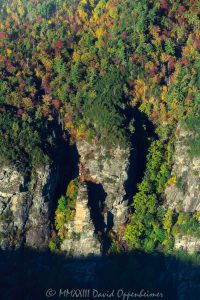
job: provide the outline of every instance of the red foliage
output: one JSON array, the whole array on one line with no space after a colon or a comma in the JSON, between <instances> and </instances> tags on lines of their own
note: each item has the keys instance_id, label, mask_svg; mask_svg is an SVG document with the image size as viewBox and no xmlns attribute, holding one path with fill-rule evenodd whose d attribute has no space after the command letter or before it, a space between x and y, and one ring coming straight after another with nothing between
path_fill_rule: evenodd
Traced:
<instances>
[{"instance_id":1,"label":"red foliage","mask_svg":"<svg viewBox=\"0 0 200 300\"><path fill-rule=\"evenodd\" d=\"M36 42L35 41L35 40L32 36L30 39L31 44L32 43Z\"/></svg>"},{"instance_id":2,"label":"red foliage","mask_svg":"<svg viewBox=\"0 0 200 300\"><path fill-rule=\"evenodd\" d=\"M22 109L18 109L17 114L18 116L22 116L23 112L23 110Z\"/></svg>"},{"instance_id":3,"label":"red foliage","mask_svg":"<svg viewBox=\"0 0 200 300\"><path fill-rule=\"evenodd\" d=\"M154 66L150 69L150 73L153 74L157 73L158 69L156 66Z\"/></svg>"},{"instance_id":4,"label":"red foliage","mask_svg":"<svg viewBox=\"0 0 200 300\"><path fill-rule=\"evenodd\" d=\"M178 9L180 13L186 12L185 11L186 9L184 5L179 5L179 8Z\"/></svg>"},{"instance_id":5,"label":"red foliage","mask_svg":"<svg viewBox=\"0 0 200 300\"><path fill-rule=\"evenodd\" d=\"M194 100L194 95L189 95L188 98L190 100Z\"/></svg>"},{"instance_id":6,"label":"red foliage","mask_svg":"<svg viewBox=\"0 0 200 300\"><path fill-rule=\"evenodd\" d=\"M7 36L7 34L2 32L0 32L0 38L3 38Z\"/></svg>"},{"instance_id":7,"label":"red foliage","mask_svg":"<svg viewBox=\"0 0 200 300\"><path fill-rule=\"evenodd\" d=\"M188 62L185 58L182 62L182 65L187 65L188 63Z\"/></svg>"},{"instance_id":8,"label":"red foliage","mask_svg":"<svg viewBox=\"0 0 200 300\"><path fill-rule=\"evenodd\" d=\"M12 61L7 60L6 63L7 70L12 73L12 71L14 67L11 62Z\"/></svg>"},{"instance_id":9,"label":"red foliage","mask_svg":"<svg viewBox=\"0 0 200 300\"><path fill-rule=\"evenodd\" d=\"M134 12L133 15L136 19L139 15L138 12Z\"/></svg>"},{"instance_id":10,"label":"red foliage","mask_svg":"<svg viewBox=\"0 0 200 300\"><path fill-rule=\"evenodd\" d=\"M122 35L121 33L122 40L126 40L127 36L127 33L126 32L122 32Z\"/></svg>"},{"instance_id":11,"label":"red foliage","mask_svg":"<svg viewBox=\"0 0 200 300\"><path fill-rule=\"evenodd\" d=\"M55 48L61 50L64 48L64 43L61 41L56 41L55 44Z\"/></svg>"},{"instance_id":12,"label":"red foliage","mask_svg":"<svg viewBox=\"0 0 200 300\"><path fill-rule=\"evenodd\" d=\"M46 94L48 94L52 91L51 90L49 83L50 80L48 75L47 75L43 77L42 81L42 85L44 89Z\"/></svg>"},{"instance_id":13,"label":"red foliage","mask_svg":"<svg viewBox=\"0 0 200 300\"><path fill-rule=\"evenodd\" d=\"M45 88L45 92L46 94L50 94L51 90L51 87L50 86L46 86Z\"/></svg>"},{"instance_id":14,"label":"red foliage","mask_svg":"<svg viewBox=\"0 0 200 300\"><path fill-rule=\"evenodd\" d=\"M0 108L0 113L4 113L6 111L5 108Z\"/></svg>"},{"instance_id":15,"label":"red foliage","mask_svg":"<svg viewBox=\"0 0 200 300\"><path fill-rule=\"evenodd\" d=\"M185 26L187 24L187 20L184 18L178 18L178 22L180 26Z\"/></svg>"},{"instance_id":16,"label":"red foliage","mask_svg":"<svg viewBox=\"0 0 200 300\"><path fill-rule=\"evenodd\" d=\"M93 59L90 63L90 66L94 68L95 68L96 64L96 63Z\"/></svg>"},{"instance_id":17,"label":"red foliage","mask_svg":"<svg viewBox=\"0 0 200 300\"><path fill-rule=\"evenodd\" d=\"M74 91L74 89L73 88L69 88L68 91L68 93L73 93Z\"/></svg>"},{"instance_id":18,"label":"red foliage","mask_svg":"<svg viewBox=\"0 0 200 300\"><path fill-rule=\"evenodd\" d=\"M82 88L82 84L80 82L76 84L76 86L79 90L80 89Z\"/></svg>"},{"instance_id":19,"label":"red foliage","mask_svg":"<svg viewBox=\"0 0 200 300\"><path fill-rule=\"evenodd\" d=\"M115 64L118 65L119 65L121 61L120 58L116 57L115 57L112 59Z\"/></svg>"},{"instance_id":20,"label":"red foliage","mask_svg":"<svg viewBox=\"0 0 200 300\"><path fill-rule=\"evenodd\" d=\"M173 59L169 59L168 66L168 67L171 72L172 69L173 71L175 67L175 63Z\"/></svg>"},{"instance_id":21,"label":"red foliage","mask_svg":"<svg viewBox=\"0 0 200 300\"><path fill-rule=\"evenodd\" d=\"M60 101L57 99L53 100L52 102L55 109L59 109L60 105Z\"/></svg>"},{"instance_id":22,"label":"red foliage","mask_svg":"<svg viewBox=\"0 0 200 300\"><path fill-rule=\"evenodd\" d=\"M26 91L25 90L25 86L26 87L24 82L21 82L19 86L19 90L22 92Z\"/></svg>"},{"instance_id":23,"label":"red foliage","mask_svg":"<svg viewBox=\"0 0 200 300\"><path fill-rule=\"evenodd\" d=\"M43 110L43 115L44 117L48 117L50 115L51 111L47 108L45 108L44 112Z\"/></svg>"},{"instance_id":24,"label":"red foliage","mask_svg":"<svg viewBox=\"0 0 200 300\"><path fill-rule=\"evenodd\" d=\"M37 18L40 23L42 20L42 16L38 16Z\"/></svg>"},{"instance_id":25,"label":"red foliage","mask_svg":"<svg viewBox=\"0 0 200 300\"><path fill-rule=\"evenodd\" d=\"M168 8L168 4L166 0L162 0L161 5L162 10L163 9L167 9Z\"/></svg>"}]
</instances>

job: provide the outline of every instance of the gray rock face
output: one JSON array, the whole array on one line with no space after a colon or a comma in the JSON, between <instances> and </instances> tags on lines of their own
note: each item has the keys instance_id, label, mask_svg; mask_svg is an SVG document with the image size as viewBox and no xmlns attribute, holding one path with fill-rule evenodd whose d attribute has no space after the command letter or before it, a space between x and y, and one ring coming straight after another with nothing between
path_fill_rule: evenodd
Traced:
<instances>
[{"instance_id":1,"label":"gray rock face","mask_svg":"<svg viewBox=\"0 0 200 300\"><path fill-rule=\"evenodd\" d=\"M180 237L178 235L175 239L175 241L174 248L177 250L183 250L191 254L196 252L200 251L200 239L190 236L185 235Z\"/></svg>"},{"instance_id":2,"label":"gray rock face","mask_svg":"<svg viewBox=\"0 0 200 300\"><path fill-rule=\"evenodd\" d=\"M61 246L61 250L71 254L74 256L100 255L101 251L100 243L95 235L95 229L91 219L90 212L88 205L88 197L87 188L86 184L82 183L79 189L78 195L76 203L76 211L74 221L66 224L66 228L68 231L68 239L64 240Z\"/></svg>"},{"instance_id":3,"label":"gray rock face","mask_svg":"<svg viewBox=\"0 0 200 300\"><path fill-rule=\"evenodd\" d=\"M99 256L103 250L103 241L100 242L96 234L95 222L93 214L94 209L98 215L98 209L103 205L105 209L104 212L99 209L99 218L102 220L96 220L97 223L103 222L102 227L98 232L103 238L106 228L112 229L117 231L118 227L126 222L128 211L128 201L124 200L126 196L125 184L128 178L129 159L130 149L124 150L116 148L110 156L103 146L97 146L93 144L89 144L84 141L77 141L77 147L80 158L79 173L81 184L79 188L78 197L76 203L76 213L73 221L66 224L66 227L68 234L67 238L62 241L61 250L70 253L74 256L83 256L94 255Z\"/></svg>"},{"instance_id":4,"label":"gray rock face","mask_svg":"<svg viewBox=\"0 0 200 300\"><path fill-rule=\"evenodd\" d=\"M128 201L124 199L126 195L125 184L128 178L129 159L130 153L130 149L123 150L119 148L113 149L112 157L107 153L105 148L101 146L96 146L88 143L84 141L77 141L77 147L80 157L80 176L83 181L87 181L95 183L101 185L106 194L105 203L109 212L113 217L114 228L117 229L117 227L123 224L127 219L128 210L127 203Z\"/></svg>"},{"instance_id":5,"label":"gray rock face","mask_svg":"<svg viewBox=\"0 0 200 300\"><path fill-rule=\"evenodd\" d=\"M190 159L187 151L186 140L190 133L185 131L178 126L176 135L177 139L175 146L174 161L172 172L172 176L175 175L177 184L167 187L165 191L166 202L166 206L177 211L193 212L200 210L200 158L196 158Z\"/></svg>"},{"instance_id":6,"label":"gray rock face","mask_svg":"<svg viewBox=\"0 0 200 300\"><path fill-rule=\"evenodd\" d=\"M18 248L24 244L28 246L40 249L45 247L49 237L49 221L51 206L51 204L56 186L57 178L56 172L49 167L48 166L43 169L39 169L33 174L30 182L29 183L29 189L23 187L25 180L24 176L11 167L5 167L1 166L0 171L0 247L4 249L9 248Z\"/></svg>"},{"instance_id":7,"label":"gray rock face","mask_svg":"<svg viewBox=\"0 0 200 300\"><path fill-rule=\"evenodd\" d=\"M194 212L200 210L200 158L195 158L191 159L188 154L188 149L186 144L186 140L190 133L185 131L179 125L176 132L177 141L175 145L174 162L172 171L172 175L176 180L176 184L167 187L165 191L165 206L177 211L178 212L184 211L185 212ZM190 236L176 236L175 241L174 248L178 250L183 250L189 253L199 252L200 248L200 239Z\"/></svg>"}]
</instances>

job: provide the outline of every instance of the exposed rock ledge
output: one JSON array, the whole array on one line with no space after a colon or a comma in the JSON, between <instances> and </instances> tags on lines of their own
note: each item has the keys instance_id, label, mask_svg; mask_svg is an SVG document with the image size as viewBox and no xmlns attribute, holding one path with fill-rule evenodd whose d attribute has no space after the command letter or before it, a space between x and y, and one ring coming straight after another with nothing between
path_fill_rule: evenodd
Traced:
<instances>
[{"instance_id":1,"label":"exposed rock ledge","mask_svg":"<svg viewBox=\"0 0 200 300\"><path fill-rule=\"evenodd\" d=\"M183 250L191 254L200 251L200 239L190 236L185 235L180 237L178 235L175 239L175 241L174 248L177 250Z\"/></svg>"},{"instance_id":2,"label":"exposed rock ledge","mask_svg":"<svg viewBox=\"0 0 200 300\"><path fill-rule=\"evenodd\" d=\"M108 230L112 229L116 231L120 226L126 222L128 213L127 187L130 155L130 149L123 150L119 148L114 149L112 155L102 146L98 146L82 141L77 141L77 149L80 157L79 176L82 183L79 190L74 221L67 225L69 234L73 238L68 238L63 241L60 249L75 256L93 254L100 255L102 251L101 243L97 237L97 234L104 235ZM49 166L36 170L27 183L27 179L13 167L9 167L1 166L0 171L0 248L4 249L11 248L17 249L23 245L40 249L48 246L48 242L50 237L50 216L52 204L58 183L58 175L56 170ZM99 229L98 219L95 221L92 216L92 209L97 209L103 226Z\"/></svg>"},{"instance_id":3,"label":"exposed rock ledge","mask_svg":"<svg viewBox=\"0 0 200 300\"><path fill-rule=\"evenodd\" d=\"M76 145L80 157L79 174L81 182L76 203L74 220L66 225L68 236L62 243L61 250L73 255L74 256L101 255L104 250L104 238L106 231L112 229L117 231L118 227L125 223L127 219L128 210L125 185L128 179L128 174L130 149L123 150L119 148L115 149L111 156L110 156L104 147L88 143L84 141L78 141ZM92 217L96 212L96 221ZM97 234L100 234L99 239L97 238Z\"/></svg>"},{"instance_id":4,"label":"exposed rock ledge","mask_svg":"<svg viewBox=\"0 0 200 300\"><path fill-rule=\"evenodd\" d=\"M32 177L29 183L29 188L25 185L26 178L12 167L7 167L1 166L0 171L0 248L4 249L11 248L17 249L24 244L28 246L40 249L46 246L48 241L50 232L49 228L51 205L58 177L55 171L48 166L42 169L38 169Z\"/></svg>"},{"instance_id":5,"label":"exposed rock ledge","mask_svg":"<svg viewBox=\"0 0 200 300\"><path fill-rule=\"evenodd\" d=\"M88 197L87 188L86 184L82 183L79 189L78 195L76 203L76 210L75 217L74 221L67 224L66 228L68 232L69 239L64 240L61 246L61 250L71 254L74 256L101 255L101 247L100 243L95 235L95 229L91 219L90 212L88 205Z\"/></svg>"},{"instance_id":6,"label":"exposed rock ledge","mask_svg":"<svg viewBox=\"0 0 200 300\"><path fill-rule=\"evenodd\" d=\"M187 150L186 139L190 133L184 130L179 125L176 132L177 140L175 144L174 163L172 171L172 175L176 176L177 184L167 187L165 192L166 200L166 206L177 211L181 211L190 212L199 211L200 209L200 158L196 157L190 160Z\"/></svg>"},{"instance_id":7,"label":"exposed rock ledge","mask_svg":"<svg viewBox=\"0 0 200 300\"><path fill-rule=\"evenodd\" d=\"M108 154L103 146L98 146L90 144L84 141L77 141L77 147L80 157L80 176L83 181L87 181L95 183L101 185L106 195L105 200L105 204L110 215L113 223L113 229L118 229L116 228L126 222L127 218L128 210L128 201L126 198L126 192L125 185L128 179L128 172L130 156L130 150L129 148L125 150L119 148L113 149L112 156ZM105 223L109 222L109 220L105 220Z\"/></svg>"}]
</instances>

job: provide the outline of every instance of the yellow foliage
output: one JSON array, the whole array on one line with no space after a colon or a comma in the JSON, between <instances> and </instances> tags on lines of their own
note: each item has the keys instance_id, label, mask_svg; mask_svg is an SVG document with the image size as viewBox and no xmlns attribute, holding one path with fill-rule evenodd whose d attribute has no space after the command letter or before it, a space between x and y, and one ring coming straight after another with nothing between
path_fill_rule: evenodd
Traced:
<instances>
[{"instance_id":1,"label":"yellow foliage","mask_svg":"<svg viewBox=\"0 0 200 300\"><path fill-rule=\"evenodd\" d=\"M52 121L53 119L52 115L49 115L48 117L48 121Z\"/></svg>"},{"instance_id":2,"label":"yellow foliage","mask_svg":"<svg viewBox=\"0 0 200 300\"><path fill-rule=\"evenodd\" d=\"M168 186L172 186L176 184L177 177L175 173L168 181L167 184Z\"/></svg>"},{"instance_id":3,"label":"yellow foliage","mask_svg":"<svg viewBox=\"0 0 200 300\"><path fill-rule=\"evenodd\" d=\"M184 218L184 213L182 212L180 212L178 218L177 223L175 224L180 225L187 223L186 222L186 220Z\"/></svg>"},{"instance_id":4,"label":"yellow foliage","mask_svg":"<svg viewBox=\"0 0 200 300\"><path fill-rule=\"evenodd\" d=\"M163 223L163 227L167 232L169 234L171 230L172 224L172 210L170 209L168 209L164 217Z\"/></svg>"},{"instance_id":5,"label":"yellow foliage","mask_svg":"<svg viewBox=\"0 0 200 300\"><path fill-rule=\"evenodd\" d=\"M198 212L194 213L194 219L196 219L200 221L200 211L196 211Z\"/></svg>"},{"instance_id":6,"label":"yellow foliage","mask_svg":"<svg viewBox=\"0 0 200 300\"><path fill-rule=\"evenodd\" d=\"M12 16L13 19L19 26L20 22L19 17L17 13L13 13Z\"/></svg>"},{"instance_id":7,"label":"yellow foliage","mask_svg":"<svg viewBox=\"0 0 200 300\"><path fill-rule=\"evenodd\" d=\"M80 51L79 50L75 50L73 54L73 58L72 56L73 61L77 61L80 57Z\"/></svg>"},{"instance_id":8,"label":"yellow foliage","mask_svg":"<svg viewBox=\"0 0 200 300\"><path fill-rule=\"evenodd\" d=\"M83 8L78 8L78 12L79 16L82 20L85 20L87 16L87 15Z\"/></svg>"},{"instance_id":9,"label":"yellow foliage","mask_svg":"<svg viewBox=\"0 0 200 300\"><path fill-rule=\"evenodd\" d=\"M45 53L41 53L39 57L39 58L47 70L48 70L52 69L53 63L53 62L50 57L47 57L49 56Z\"/></svg>"},{"instance_id":10,"label":"yellow foliage","mask_svg":"<svg viewBox=\"0 0 200 300\"><path fill-rule=\"evenodd\" d=\"M99 38L104 36L104 31L102 27L98 27L100 28L97 28L96 33L96 37Z\"/></svg>"},{"instance_id":11,"label":"yellow foliage","mask_svg":"<svg viewBox=\"0 0 200 300\"><path fill-rule=\"evenodd\" d=\"M163 86L162 88L163 92L167 92L167 86Z\"/></svg>"},{"instance_id":12,"label":"yellow foliage","mask_svg":"<svg viewBox=\"0 0 200 300\"><path fill-rule=\"evenodd\" d=\"M81 55L81 60L83 64L87 65L91 60L91 54L89 53L85 53Z\"/></svg>"},{"instance_id":13,"label":"yellow foliage","mask_svg":"<svg viewBox=\"0 0 200 300\"><path fill-rule=\"evenodd\" d=\"M150 70L154 67L155 64L151 61L150 61L146 63L145 64L145 69Z\"/></svg>"},{"instance_id":14,"label":"yellow foliage","mask_svg":"<svg viewBox=\"0 0 200 300\"><path fill-rule=\"evenodd\" d=\"M67 193L66 193L68 197L73 198L75 191L76 193L77 187L74 182L73 179L69 184L67 189Z\"/></svg>"},{"instance_id":15,"label":"yellow foliage","mask_svg":"<svg viewBox=\"0 0 200 300\"><path fill-rule=\"evenodd\" d=\"M74 130L75 128L73 123L71 122L73 121L68 121L70 122L64 122L65 127L69 130Z\"/></svg>"},{"instance_id":16,"label":"yellow foliage","mask_svg":"<svg viewBox=\"0 0 200 300\"><path fill-rule=\"evenodd\" d=\"M6 52L8 57L10 57L10 56L12 52L12 50L8 48L7 47Z\"/></svg>"},{"instance_id":17,"label":"yellow foliage","mask_svg":"<svg viewBox=\"0 0 200 300\"><path fill-rule=\"evenodd\" d=\"M11 10L9 6L7 4L6 10L7 14L10 14L11 12Z\"/></svg>"},{"instance_id":18,"label":"yellow foliage","mask_svg":"<svg viewBox=\"0 0 200 300\"><path fill-rule=\"evenodd\" d=\"M94 91L90 91L89 94L89 98L91 99L95 99L96 97L96 92Z\"/></svg>"},{"instance_id":19,"label":"yellow foliage","mask_svg":"<svg viewBox=\"0 0 200 300\"><path fill-rule=\"evenodd\" d=\"M149 102L149 103L154 104L155 102L155 98L154 97L150 97Z\"/></svg>"},{"instance_id":20,"label":"yellow foliage","mask_svg":"<svg viewBox=\"0 0 200 300\"><path fill-rule=\"evenodd\" d=\"M24 14L24 10L22 6L20 6L22 5L18 6L18 11L21 18L22 18Z\"/></svg>"},{"instance_id":21,"label":"yellow foliage","mask_svg":"<svg viewBox=\"0 0 200 300\"><path fill-rule=\"evenodd\" d=\"M63 227L63 226L65 222L65 215L59 210L61 209L57 209L55 213L55 221L56 229L58 230Z\"/></svg>"},{"instance_id":22,"label":"yellow foliage","mask_svg":"<svg viewBox=\"0 0 200 300\"><path fill-rule=\"evenodd\" d=\"M42 78L44 75L44 74L41 70L36 68L35 71L36 75L38 78Z\"/></svg>"},{"instance_id":23,"label":"yellow foliage","mask_svg":"<svg viewBox=\"0 0 200 300\"><path fill-rule=\"evenodd\" d=\"M170 56L170 55L164 52L162 53L161 54L161 61L163 62L167 62L169 60Z\"/></svg>"},{"instance_id":24,"label":"yellow foliage","mask_svg":"<svg viewBox=\"0 0 200 300\"><path fill-rule=\"evenodd\" d=\"M82 138L86 135L85 134L86 129L84 124L81 124L76 130L76 137L78 138Z\"/></svg>"},{"instance_id":25,"label":"yellow foliage","mask_svg":"<svg viewBox=\"0 0 200 300\"><path fill-rule=\"evenodd\" d=\"M110 17L115 18L117 17L117 8L113 9L112 7L109 11L109 13Z\"/></svg>"}]
</instances>

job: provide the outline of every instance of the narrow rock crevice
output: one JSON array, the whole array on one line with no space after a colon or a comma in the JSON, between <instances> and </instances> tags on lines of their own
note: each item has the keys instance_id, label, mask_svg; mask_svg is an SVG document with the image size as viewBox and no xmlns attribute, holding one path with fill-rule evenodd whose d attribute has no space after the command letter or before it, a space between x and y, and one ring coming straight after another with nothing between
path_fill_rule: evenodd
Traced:
<instances>
[{"instance_id":1,"label":"narrow rock crevice","mask_svg":"<svg viewBox=\"0 0 200 300\"><path fill-rule=\"evenodd\" d=\"M154 124L149 120L147 116L139 110L138 105L133 109L127 109L126 114L127 119L128 123L134 125L134 131L130 138L131 148L129 159L129 165L127 173L128 173L128 177L124 184L125 189L126 193L124 200L128 200L129 206L132 202L133 196L137 193L137 186L142 180L145 172L146 166L146 159L148 152L149 147L152 141L158 138L155 132Z\"/></svg>"},{"instance_id":2,"label":"narrow rock crevice","mask_svg":"<svg viewBox=\"0 0 200 300\"><path fill-rule=\"evenodd\" d=\"M90 209L90 213L95 229L95 233L104 233L106 228L106 225L104 220L104 216L105 200L107 195L103 188L104 187L100 184L95 183L91 182L87 182L88 198L88 205Z\"/></svg>"},{"instance_id":3,"label":"narrow rock crevice","mask_svg":"<svg viewBox=\"0 0 200 300\"><path fill-rule=\"evenodd\" d=\"M56 147L53 154L54 160L54 166L57 170L58 175L58 179L55 191L53 198L51 212L51 222L54 222L55 213L58 203L58 201L61 196L66 194L67 189L69 182L79 176L79 156L76 144L70 144L70 135L65 135L62 129L62 126L57 123L53 126L52 130L54 130L56 141Z\"/></svg>"}]
</instances>

